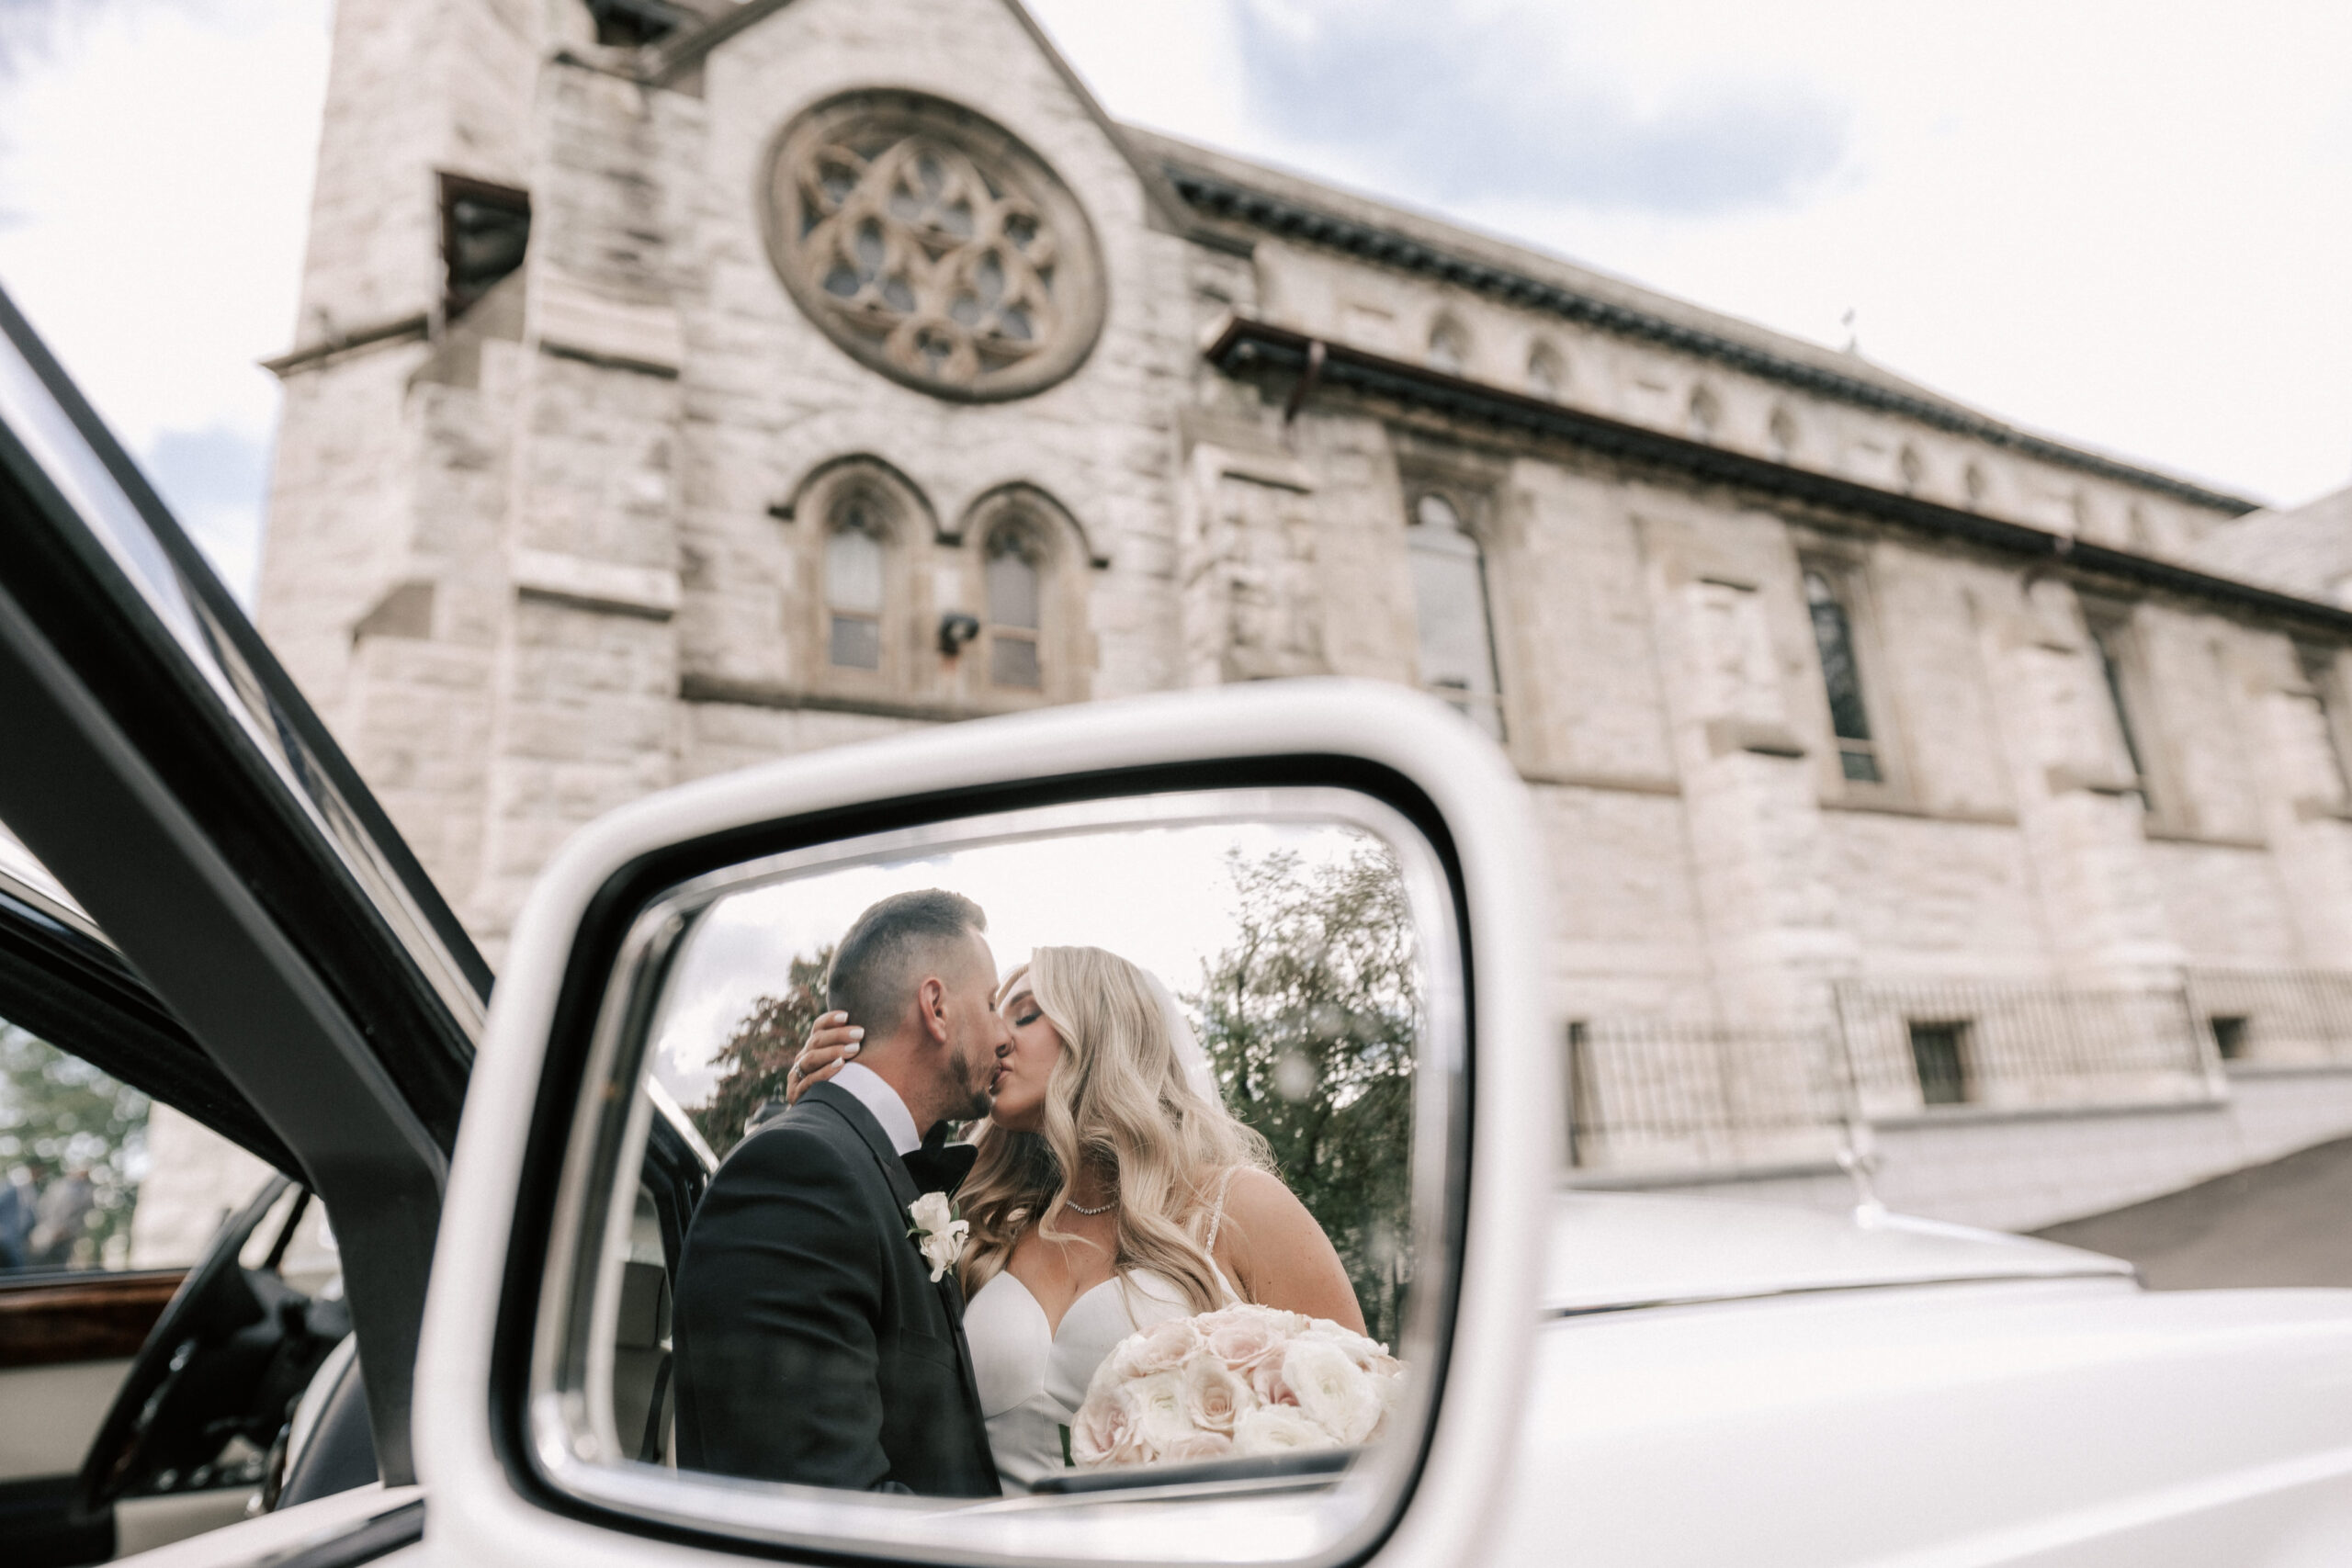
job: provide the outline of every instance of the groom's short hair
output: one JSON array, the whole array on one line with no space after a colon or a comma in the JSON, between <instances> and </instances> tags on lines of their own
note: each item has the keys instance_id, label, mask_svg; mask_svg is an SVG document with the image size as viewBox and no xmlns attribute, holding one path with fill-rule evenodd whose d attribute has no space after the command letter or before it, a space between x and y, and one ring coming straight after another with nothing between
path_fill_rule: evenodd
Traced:
<instances>
[{"instance_id":1,"label":"groom's short hair","mask_svg":"<svg viewBox=\"0 0 2352 1568\"><path fill-rule=\"evenodd\" d=\"M838 943L827 976L827 1008L846 1012L851 1021L876 1033L895 1024L920 976L915 971L935 960L942 946L986 931L985 912L972 899L947 890L931 889L897 894L877 902L862 912Z\"/></svg>"}]
</instances>

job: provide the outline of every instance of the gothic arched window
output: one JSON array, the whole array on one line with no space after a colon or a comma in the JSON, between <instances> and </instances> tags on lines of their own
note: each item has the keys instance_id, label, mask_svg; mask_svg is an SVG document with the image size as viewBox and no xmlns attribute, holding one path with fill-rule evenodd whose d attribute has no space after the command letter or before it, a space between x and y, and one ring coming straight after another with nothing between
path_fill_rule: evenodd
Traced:
<instances>
[{"instance_id":1,"label":"gothic arched window","mask_svg":"<svg viewBox=\"0 0 2352 1568\"><path fill-rule=\"evenodd\" d=\"M1022 526L1011 525L999 527L988 540L985 567L989 680L997 686L1031 691L1043 690L1041 647L1044 554Z\"/></svg>"},{"instance_id":2,"label":"gothic arched window","mask_svg":"<svg viewBox=\"0 0 2352 1568\"><path fill-rule=\"evenodd\" d=\"M879 671L882 666L882 620L885 604L885 545L883 530L870 498L854 493L843 500L834 513L824 553L824 592L829 621L827 642L829 663L836 668Z\"/></svg>"},{"instance_id":3,"label":"gothic arched window","mask_svg":"<svg viewBox=\"0 0 2352 1568\"><path fill-rule=\"evenodd\" d=\"M1453 503L1441 494L1427 491L1417 500L1407 533L1419 627L1420 685L1451 703L1498 740L1503 734L1500 697L1482 550Z\"/></svg>"}]
</instances>

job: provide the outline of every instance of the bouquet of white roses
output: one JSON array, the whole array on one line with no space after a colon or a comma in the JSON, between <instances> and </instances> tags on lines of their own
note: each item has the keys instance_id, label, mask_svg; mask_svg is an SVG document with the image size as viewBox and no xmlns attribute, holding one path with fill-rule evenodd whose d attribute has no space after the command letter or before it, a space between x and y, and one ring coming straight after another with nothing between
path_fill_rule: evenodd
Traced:
<instances>
[{"instance_id":1,"label":"bouquet of white roses","mask_svg":"<svg viewBox=\"0 0 2352 1568\"><path fill-rule=\"evenodd\" d=\"M1242 1303L1201 1315L1159 1323L1122 1341L1098 1368L1070 1429L1069 1458L1080 1467L1252 1456L1358 1445L1378 1438L1403 1391L1403 1366L1383 1346L1325 1319Z\"/></svg>"}]
</instances>

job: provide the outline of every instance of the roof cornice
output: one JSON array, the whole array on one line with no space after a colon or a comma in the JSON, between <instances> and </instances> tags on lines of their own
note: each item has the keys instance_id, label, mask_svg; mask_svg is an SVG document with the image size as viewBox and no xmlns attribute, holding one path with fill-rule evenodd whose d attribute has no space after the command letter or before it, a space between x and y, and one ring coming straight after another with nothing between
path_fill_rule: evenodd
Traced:
<instances>
[{"instance_id":1,"label":"roof cornice","mask_svg":"<svg viewBox=\"0 0 2352 1568\"><path fill-rule=\"evenodd\" d=\"M1226 374L1239 376L1261 370L1296 378L1315 378L1304 389L1343 389L1368 398L1565 441L1604 457L1708 482L1735 487L1823 511L1863 517L2071 569L2076 572L2213 603L2234 610L2284 619L2352 638L2352 610L2246 583L2150 556L2121 550L1625 423L1238 316L1204 350L1204 358ZM1291 395L1296 403L1302 382L1295 378Z\"/></svg>"},{"instance_id":2,"label":"roof cornice","mask_svg":"<svg viewBox=\"0 0 2352 1568\"><path fill-rule=\"evenodd\" d=\"M1176 191L1196 209L1290 239L1324 246L1627 337L1647 341L1805 391L1911 420L2029 456L2234 515L2258 510L2258 502L2037 436L1971 412L1849 376L1525 273L1240 183L1200 167L1171 160L1163 164Z\"/></svg>"}]
</instances>

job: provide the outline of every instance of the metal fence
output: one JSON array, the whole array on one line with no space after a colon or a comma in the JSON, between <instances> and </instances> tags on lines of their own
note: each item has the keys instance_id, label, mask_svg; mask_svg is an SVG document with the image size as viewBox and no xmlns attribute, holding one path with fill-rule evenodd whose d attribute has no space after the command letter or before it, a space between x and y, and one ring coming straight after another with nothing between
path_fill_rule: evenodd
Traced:
<instances>
[{"instance_id":1,"label":"metal fence","mask_svg":"<svg viewBox=\"0 0 2352 1568\"><path fill-rule=\"evenodd\" d=\"M1600 1018L1571 1023L1567 1039L1572 1162L1582 1168L1699 1169L1819 1159L1836 1151L1850 1123L1931 1114L1957 1106L2004 1109L2152 1104L2211 1097L2220 1059L2352 1060L2352 975L2197 972L2182 987L2143 989L1936 980L1851 982L1836 987L1831 1015L1818 1029L1746 1027L1635 1018Z\"/></svg>"},{"instance_id":2,"label":"metal fence","mask_svg":"<svg viewBox=\"0 0 2352 1568\"><path fill-rule=\"evenodd\" d=\"M2191 969L2188 978L2188 1006L2212 1037L2218 1055L2225 1061L2282 1066L2352 1062L2352 972Z\"/></svg>"},{"instance_id":3,"label":"metal fence","mask_svg":"<svg viewBox=\"0 0 2352 1568\"><path fill-rule=\"evenodd\" d=\"M1725 1028L1700 1022L1617 1018L1572 1023L1568 1028L1571 1162L1591 1168L1709 1168L1821 1158L1833 1148L1845 1098L1833 1064L1834 1043L1827 1031Z\"/></svg>"}]
</instances>

